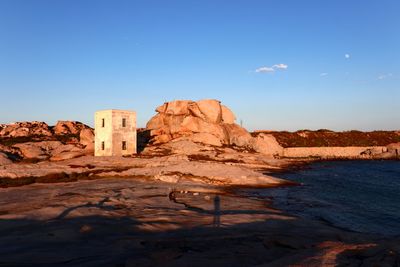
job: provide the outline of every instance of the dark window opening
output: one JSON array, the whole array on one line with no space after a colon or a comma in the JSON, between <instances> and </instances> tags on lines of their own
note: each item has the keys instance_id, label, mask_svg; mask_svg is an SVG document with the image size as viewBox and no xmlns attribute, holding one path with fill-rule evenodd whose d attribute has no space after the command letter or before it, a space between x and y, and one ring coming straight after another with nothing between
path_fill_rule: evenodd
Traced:
<instances>
[{"instance_id":1,"label":"dark window opening","mask_svg":"<svg viewBox=\"0 0 400 267\"><path fill-rule=\"evenodd\" d=\"M122 143L122 150L127 150L127 143L128 142L124 141Z\"/></svg>"},{"instance_id":2,"label":"dark window opening","mask_svg":"<svg viewBox=\"0 0 400 267\"><path fill-rule=\"evenodd\" d=\"M126 127L126 118L123 118L122 121L122 127Z\"/></svg>"},{"instance_id":3,"label":"dark window opening","mask_svg":"<svg viewBox=\"0 0 400 267\"><path fill-rule=\"evenodd\" d=\"M105 127L105 119L103 117L102 122L102 127Z\"/></svg>"},{"instance_id":4,"label":"dark window opening","mask_svg":"<svg viewBox=\"0 0 400 267\"><path fill-rule=\"evenodd\" d=\"M101 149L104 150L105 150L105 142L102 142L101 145Z\"/></svg>"}]
</instances>

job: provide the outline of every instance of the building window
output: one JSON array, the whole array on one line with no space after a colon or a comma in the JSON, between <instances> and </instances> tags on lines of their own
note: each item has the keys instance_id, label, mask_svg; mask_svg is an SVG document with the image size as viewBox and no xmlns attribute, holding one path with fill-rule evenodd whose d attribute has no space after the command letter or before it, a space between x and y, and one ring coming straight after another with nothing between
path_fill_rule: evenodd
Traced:
<instances>
[{"instance_id":1,"label":"building window","mask_svg":"<svg viewBox=\"0 0 400 267\"><path fill-rule=\"evenodd\" d=\"M102 122L102 126L104 129L105 125L105 119L103 117Z\"/></svg>"},{"instance_id":2,"label":"building window","mask_svg":"<svg viewBox=\"0 0 400 267\"><path fill-rule=\"evenodd\" d=\"M124 141L122 143L122 150L127 150L127 143L128 142Z\"/></svg>"},{"instance_id":3,"label":"building window","mask_svg":"<svg viewBox=\"0 0 400 267\"><path fill-rule=\"evenodd\" d=\"M105 144L104 140L101 144L101 149L104 150L105 150Z\"/></svg>"},{"instance_id":4,"label":"building window","mask_svg":"<svg viewBox=\"0 0 400 267\"><path fill-rule=\"evenodd\" d=\"M126 127L126 118L123 118L122 121L122 127Z\"/></svg>"}]
</instances>

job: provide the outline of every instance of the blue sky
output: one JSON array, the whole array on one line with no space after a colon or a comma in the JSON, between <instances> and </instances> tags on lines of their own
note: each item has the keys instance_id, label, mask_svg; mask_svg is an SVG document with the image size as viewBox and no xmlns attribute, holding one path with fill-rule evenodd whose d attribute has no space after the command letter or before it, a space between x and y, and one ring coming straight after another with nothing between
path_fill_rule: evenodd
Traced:
<instances>
[{"instance_id":1,"label":"blue sky","mask_svg":"<svg viewBox=\"0 0 400 267\"><path fill-rule=\"evenodd\" d=\"M108 108L137 110L138 125L143 126L155 114L154 109L163 102L178 99L191 99L216 98L231 108L248 130L261 129L290 130L327 128L337 130L349 130L400 129L400 0L337 0L333 1L307 0L229 0L187 0L155 1L47 0L0 0L0 122L39 120L53 124L58 120L77 120L92 125L95 110Z\"/></svg>"}]
</instances>

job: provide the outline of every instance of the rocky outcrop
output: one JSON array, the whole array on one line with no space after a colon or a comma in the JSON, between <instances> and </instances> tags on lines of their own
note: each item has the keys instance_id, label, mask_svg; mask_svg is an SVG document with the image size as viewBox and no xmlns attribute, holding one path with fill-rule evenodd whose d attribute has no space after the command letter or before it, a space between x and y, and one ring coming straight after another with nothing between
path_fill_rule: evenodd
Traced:
<instances>
[{"instance_id":1,"label":"rocky outcrop","mask_svg":"<svg viewBox=\"0 0 400 267\"><path fill-rule=\"evenodd\" d=\"M0 125L0 152L7 154L9 158L13 160L28 159L43 160L48 159L55 160L68 159L83 155L89 155L93 154L94 148L94 131L88 126L82 123L74 121L60 121L53 127L49 127L45 122L20 122Z\"/></svg>"},{"instance_id":2,"label":"rocky outcrop","mask_svg":"<svg viewBox=\"0 0 400 267\"><path fill-rule=\"evenodd\" d=\"M29 159L39 159L41 160L46 159L50 156L52 151L56 150L63 145L62 144L62 143L58 141L44 141L40 142L30 142L18 144L14 145L13 147L19 149L24 158Z\"/></svg>"},{"instance_id":3,"label":"rocky outcrop","mask_svg":"<svg viewBox=\"0 0 400 267\"><path fill-rule=\"evenodd\" d=\"M80 144L84 146L85 150L89 152L94 152L94 139L95 137L93 129L87 128L80 131Z\"/></svg>"},{"instance_id":4,"label":"rocky outcrop","mask_svg":"<svg viewBox=\"0 0 400 267\"><path fill-rule=\"evenodd\" d=\"M56 125L54 126L53 130L55 135L78 135L82 130L91 128L81 122L73 121L58 121Z\"/></svg>"},{"instance_id":5,"label":"rocky outcrop","mask_svg":"<svg viewBox=\"0 0 400 267\"><path fill-rule=\"evenodd\" d=\"M44 141L40 142L30 142L18 144L14 145L13 148L19 149L21 154L24 159L33 159L42 160L49 159L52 161L56 161L78 157L87 154L85 150L75 145L71 144L63 144L58 141Z\"/></svg>"},{"instance_id":6,"label":"rocky outcrop","mask_svg":"<svg viewBox=\"0 0 400 267\"><path fill-rule=\"evenodd\" d=\"M52 136L53 134L49 126L44 122L32 121L34 122L19 122L8 124L4 124L0 125L0 137L17 137L40 136Z\"/></svg>"},{"instance_id":7,"label":"rocky outcrop","mask_svg":"<svg viewBox=\"0 0 400 267\"><path fill-rule=\"evenodd\" d=\"M245 129L235 123L236 117L232 111L217 100L201 100L196 102L188 100L178 100L165 103L156 109L157 114L147 123L147 129L150 134L150 142L156 145L167 143L173 141L188 140L192 142L218 147L226 145L232 146L265 154L270 156L282 154L282 148L272 135L259 135L254 137Z\"/></svg>"},{"instance_id":8,"label":"rocky outcrop","mask_svg":"<svg viewBox=\"0 0 400 267\"><path fill-rule=\"evenodd\" d=\"M150 141L154 144L163 144L175 139L184 139L203 144L215 146L230 145L245 147L250 147L252 144L252 137L245 129L234 123L236 118L232 111L217 100L211 100L210 99L197 101L183 100L178 100L165 103L156 109L157 114L147 123L147 128L150 132Z\"/></svg>"},{"instance_id":9,"label":"rocky outcrop","mask_svg":"<svg viewBox=\"0 0 400 267\"><path fill-rule=\"evenodd\" d=\"M267 154L274 156L279 156L283 155L283 152L284 148L279 144L274 136L270 134L260 133L254 138L253 145L253 149L256 151L260 153Z\"/></svg>"}]
</instances>

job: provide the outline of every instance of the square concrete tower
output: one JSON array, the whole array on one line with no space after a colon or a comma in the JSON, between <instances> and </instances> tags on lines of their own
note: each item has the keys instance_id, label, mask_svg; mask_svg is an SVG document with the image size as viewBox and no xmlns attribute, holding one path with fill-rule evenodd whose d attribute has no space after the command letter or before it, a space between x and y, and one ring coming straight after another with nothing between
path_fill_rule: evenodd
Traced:
<instances>
[{"instance_id":1,"label":"square concrete tower","mask_svg":"<svg viewBox=\"0 0 400 267\"><path fill-rule=\"evenodd\" d=\"M95 156L120 156L136 154L137 152L137 142L136 119L136 112L132 111L118 110L104 110L96 112L95 117Z\"/></svg>"}]
</instances>

